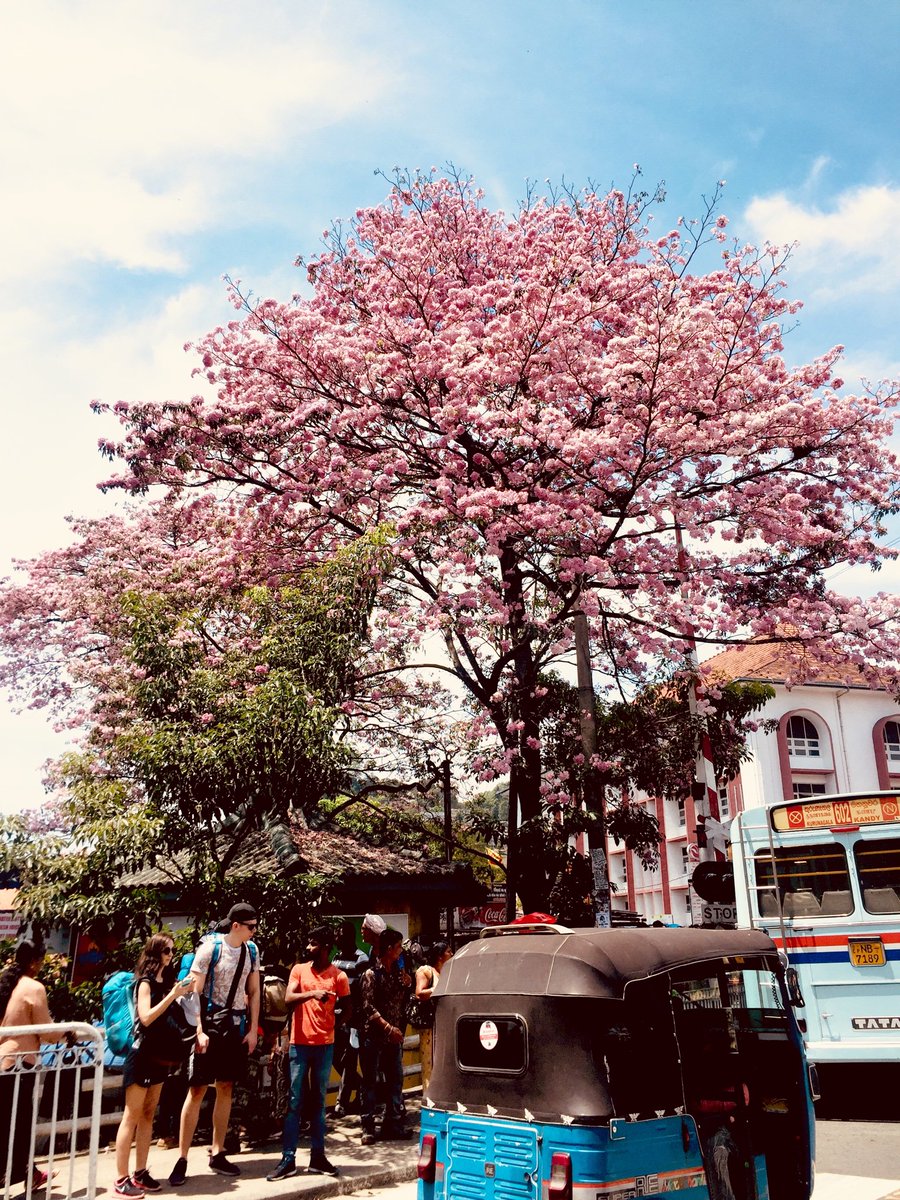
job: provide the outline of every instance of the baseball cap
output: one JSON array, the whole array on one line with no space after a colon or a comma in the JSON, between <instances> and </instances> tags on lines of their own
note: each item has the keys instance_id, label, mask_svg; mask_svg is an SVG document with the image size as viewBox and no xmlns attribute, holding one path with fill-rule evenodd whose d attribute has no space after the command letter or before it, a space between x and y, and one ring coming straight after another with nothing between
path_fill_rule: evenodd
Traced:
<instances>
[{"instance_id":1,"label":"baseball cap","mask_svg":"<svg viewBox=\"0 0 900 1200\"><path fill-rule=\"evenodd\" d=\"M229 911L227 918L229 924L236 922L242 924L257 920L257 912L249 903L236 903Z\"/></svg>"}]
</instances>

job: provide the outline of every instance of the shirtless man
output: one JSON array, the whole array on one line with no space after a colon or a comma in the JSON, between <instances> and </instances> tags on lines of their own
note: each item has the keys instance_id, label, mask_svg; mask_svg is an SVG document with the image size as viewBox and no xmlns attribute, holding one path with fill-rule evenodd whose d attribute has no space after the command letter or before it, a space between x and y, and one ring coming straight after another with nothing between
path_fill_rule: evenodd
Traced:
<instances>
[{"instance_id":1,"label":"shirtless man","mask_svg":"<svg viewBox=\"0 0 900 1200\"><path fill-rule=\"evenodd\" d=\"M11 1129L11 1143L0 1157L0 1177L6 1175L7 1187L23 1181L27 1175L35 1076L31 1071L13 1071L18 1063L32 1066L36 1063L42 1037L35 1034L0 1036L0 1129ZM0 1025L5 1027L51 1024L46 989L35 977L41 968L45 952L43 945L24 940L16 948L14 964L0 974ZM47 1173L34 1168L32 1188L44 1187L48 1180ZM18 1079L15 1120L13 1124L13 1104Z\"/></svg>"}]
</instances>

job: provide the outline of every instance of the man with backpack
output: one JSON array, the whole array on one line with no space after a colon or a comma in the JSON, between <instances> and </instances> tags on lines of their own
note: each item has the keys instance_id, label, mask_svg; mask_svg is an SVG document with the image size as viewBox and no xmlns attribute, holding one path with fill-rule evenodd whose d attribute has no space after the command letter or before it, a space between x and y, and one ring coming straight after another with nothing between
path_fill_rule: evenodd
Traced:
<instances>
[{"instance_id":1,"label":"man with backpack","mask_svg":"<svg viewBox=\"0 0 900 1200\"><path fill-rule=\"evenodd\" d=\"M198 947L190 970L195 982L195 991L201 998L200 1024L188 1069L188 1092L181 1115L178 1159L169 1177L169 1185L180 1187L186 1180L188 1153L196 1128L203 1099L209 1086L216 1086L216 1099L213 1114L210 1166L213 1171L228 1176L240 1176L240 1168L225 1158L224 1143L231 1112L234 1083L242 1078L249 1056L256 1047L260 1001L259 956L252 938L257 926L257 914L250 904L240 903L233 906L227 917L229 931L225 934L203 939Z\"/></svg>"}]
</instances>

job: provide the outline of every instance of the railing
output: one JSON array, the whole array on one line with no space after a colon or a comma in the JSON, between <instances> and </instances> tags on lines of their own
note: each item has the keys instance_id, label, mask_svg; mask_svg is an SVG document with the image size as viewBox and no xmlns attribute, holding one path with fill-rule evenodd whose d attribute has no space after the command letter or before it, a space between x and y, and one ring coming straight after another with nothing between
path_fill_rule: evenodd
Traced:
<instances>
[{"instance_id":1,"label":"railing","mask_svg":"<svg viewBox=\"0 0 900 1200\"><path fill-rule=\"evenodd\" d=\"M60 1175L53 1186L70 1198L76 1189L75 1170L80 1131L86 1133L88 1161L86 1200L94 1200L95 1194L103 1083L103 1055L105 1046L102 1030L82 1022L0 1027L0 1040L36 1036L42 1041L40 1051L22 1051L3 1055L3 1062L13 1061L12 1066L0 1071L0 1176L2 1180L2 1200L21 1194L20 1185L24 1182L26 1200L45 1185L37 1173L45 1171L50 1178ZM81 1097L90 1096L90 1115L81 1116ZM83 1172L79 1172L78 1191L84 1189ZM8 1144L3 1142L8 1129Z\"/></svg>"}]
</instances>

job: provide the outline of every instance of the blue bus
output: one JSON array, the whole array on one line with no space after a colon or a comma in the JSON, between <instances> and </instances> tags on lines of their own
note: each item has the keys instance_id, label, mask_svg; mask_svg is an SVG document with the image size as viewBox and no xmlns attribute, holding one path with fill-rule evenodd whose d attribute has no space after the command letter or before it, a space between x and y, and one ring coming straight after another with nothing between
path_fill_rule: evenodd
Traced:
<instances>
[{"instance_id":1,"label":"blue bus","mask_svg":"<svg viewBox=\"0 0 900 1200\"><path fill-rule=\"evenodd\" d=\"M900 1060L900 792L876 791L806 798L742 812L731 825L738 927L766 931L786 956L789 976L804 1002L797 1014L810 1061L819 1065L894 1062Z\"/></svg>"}]
</instances>

